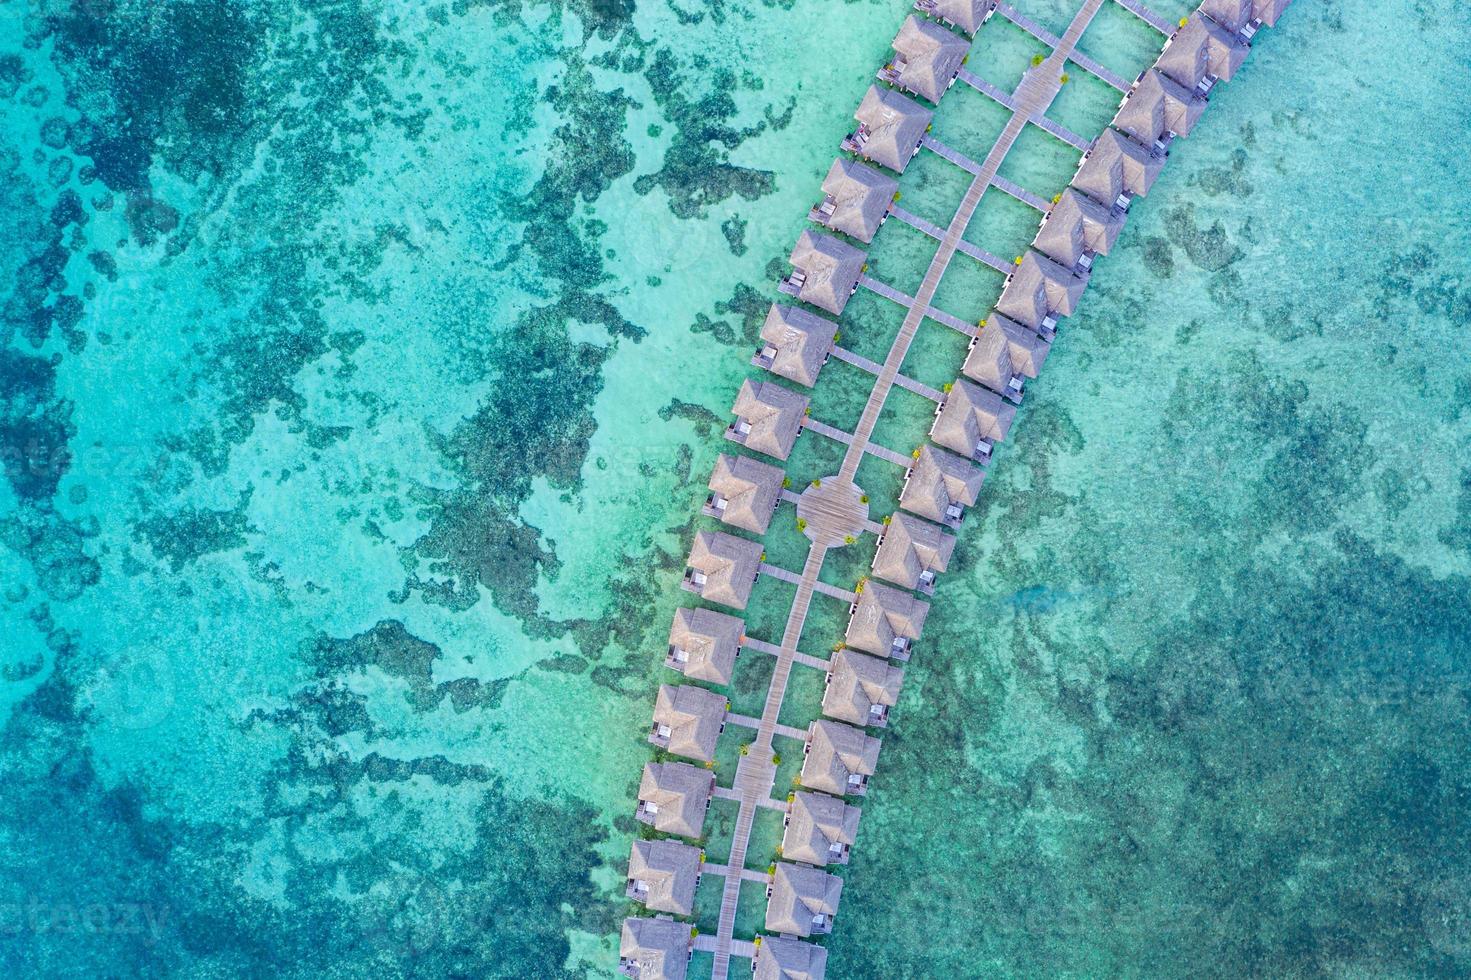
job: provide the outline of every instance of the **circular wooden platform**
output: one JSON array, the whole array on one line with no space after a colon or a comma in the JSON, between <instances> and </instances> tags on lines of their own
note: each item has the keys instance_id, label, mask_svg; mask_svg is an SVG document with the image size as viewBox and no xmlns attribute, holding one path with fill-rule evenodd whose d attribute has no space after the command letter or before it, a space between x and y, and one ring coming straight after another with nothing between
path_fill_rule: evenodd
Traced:
<instances>
[{"instance_id":1,"label":"circular wooden platform","mask_svg":"<svg viewBox=\"0 0 1471 980\"><path fill-rule=\"evenodd\" d=\"M868 516L868 504L863 501L863 492L857 486L835 475L822 479L802 492L796 506L798 518L806 523L802 532L814 542L830 547L841 546L862 535Z\"/></svg>"}]
</instances>

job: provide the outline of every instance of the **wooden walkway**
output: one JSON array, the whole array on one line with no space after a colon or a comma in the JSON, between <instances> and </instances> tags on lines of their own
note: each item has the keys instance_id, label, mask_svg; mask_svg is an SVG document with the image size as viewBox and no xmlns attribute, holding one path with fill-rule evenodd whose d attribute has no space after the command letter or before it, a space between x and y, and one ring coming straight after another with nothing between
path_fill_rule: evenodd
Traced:
<instances>
[{"instance_id":1,"label":"wooden walkway","mask_svg":"<svg viewBox=\"0 0 1471 980\"><path fill-rule=\"evenodd\" d=\"M961 69L957 78L1011 111L1015 111L1016 103L1012 97L995 86L965 69ZM1087 140L1044 115L1029 120L1040 128L1061 140L1085 152L1091 147L1091 141Z\"/></svg>"},{"instance_id":2,"label":"wooden walkway","mask_svg":"<svg viewBox=\"0 0 1471 980\"><path fill-rule=\"evenodd\" d=\"M891 205L889 212L893 217L938 241L944 237L944 229L895 205ZM1008 276L1014 268L1011 264L963 239L957 245L958 250L997 271ZM896 383L904 384L896 379Z\"/></svg>"},{"instance_id":3,"label":"wooden walkway","mask_svg":"<svg viewBox=\"0 0 1471 980\"><path fill-rule=\"evenodd\" d=\"M1059 91L1062 69L1082 34L1105 0L1086 0L1063 37L1053 39L1052 52L1041 65L1027 72L1013 96L1016 107L1003 132L974 173L974 177L943 238L908 312L872 391L839 472L840 477L851 480L856 473L864 445L872 433L890 388L944 274L958 247L959 242L985 191L995 180L1000 165L1028 121L1044 113ZM967 326L966 332L974 336L975 328ZM934 142L927 137L925 146Z\"/></svg>"},{"instance_id":4,"label":"wooden walkway","mask_svg":"<svg viewBox=\"0 0 1471 980\"><path fill-rule=\"evenodd\" d=\"M1152 27L1164 34L1167 39L1177 31L1177 26L1161 15L1149 9L1137 0L1116 0L1123 8L1134 14Z\"/></svg>"},{"instance_id":5,"label":"wooden walkway","mask_svg":"<svg viewBox=\"0 0 1471 980\"><path fill-rule=\"evenodd\" d=\"M759 572L777 580L800 586L802 582L801 576L788 570L762 562L759 566ZM855 602L857 598L856 593L818 581L814 581L811 587L823 594L847 603Z\"/></svg>"},{"instance_id":6,"label":"wooden walkway","mask_svg":"<svg viewBox=\"0 0 1471 980\"><path fill-rule=\"evenodd\" d=\"M744 867L756 810L762 800L771 800L776 771L771 745L799 639L808 613L814 588L827 551L821 543L813 542L804 566L783 635L755 739L738 763L733 787L741 799L728 864L734 867ZM730 956L737 951L733 934L741 880L735 876L726 876L713 953L712 980L728 980Z\"/></svg>"},{"instance_id":7,"label":"wooden walkway","mask_svg":"<svg viewBox=\"0 0 1471 980\"><path fill-rule=\"evenodd\" d=\"M842 348L835 347L832 352L834 357L851 364L871 374L877 375L882 371L882 365ZM897 385L938 403L943 401L944 397L943 393L903 375L899 375L894 379Z\"/></svg>"},{"instance_id":8,"label":"wooden walkway","mask_svg":"<svg viewBox=\"0 0 1471 980\"><path fill-rule=\"evenodd\" d=\"M974 173L974 177L942 237L916 296L906 302L906 316L877 375L855 432L840 440L848 444L837 476L828 478L838 486L852 486L864 452L873 453L870 441L885 402L924 316L931 315L931 303L939 284L985 191L994 183L1000 165L1028 121L1043 115L1059 91L1062 70L1077 42L1105 0L1085 0L1063 36L1051 44L1052 52L1038 68L1027 72L1013 96L1015 108L999 138ZM728 861L732 867L744 867L755 813L763 800L771 800L775 774L771 750L772 739L778 732L778 716L814 591L826 591L817 580L828 549L822 541L813 540L801 574L796 577L796 593L782 637L756 738L738 764L732 792L741 800ZM740 892L740 878L726 876L715 941L706 945L713 954L712 980L728 980L731 955L740 955L733 933ZM839 432L808 419L804 424L817 431ZM863 284L882 293L886 288L865 276ZM976 328L957 320L961 332L973 337ZM909 460L899 457L900 464L908 467Z\"/></svg>"},{"instance_id":9,"label":"wooden walkway","mask_svg":"<svg viewBox=\"0 0 1471 980\"><path fill-rule=\"evenodd\" d=\"M1046 200L1026 190L1008 179L993 175L991 182L996 188L1024 203L1044 213L1049 209L1050 205Z\"/></svg>"},{"instance_id":10,"label":"wooden walkway","mask_svg":"<svg viewBox=\"0 0 1471 980\"><path fill-rule=\"evenodd\" d=\"M912 311L916 308L917 299L863 274L859 281L862 286ZM924 315L970 337L974 336L979 331L976 326L926 304L920 308Z\"/></svg>"},{"instance_id":11,"label":"wooden walkway","mask_svg":"<svg viewBox=\"0 0 1471 980\"><path fill-rule=\"evenodd\" d=\"M925 136L922 141L922 145L975 176L985 171L983 166L931 136ZM1029 205L1045 212L1049 205L1044 199L1027 191L1008 179L992 174L990 178L991 184L1004 192ZM1029 119L1023 122L1033 121Z\"/></svg>"},{"instance_id":12,"label":"wooden walkway","mask_svg":"<svg viewBox=\"0 0 1471 980\"><path fill-rule=\"evenodd\" d=\"M830 669L830 664L826 660L798 652L793 652L794 662L825 672ZM781 648L775 645L747 637L742 647L773 656L781 656ZM873 531L877 527L877 533L882 533L882 526L870 521L867 530Z\"/></svg>"},{"instance_id":13,"label":"wooden walkway","mask_svg":"<svg viewBox=\"0 0 1471 980\"><path fill-rule=\"evenodd\" d=\"M826 424L808 418L804 422L804 427L833 440L851 446L854 439L853 435ZM895 463L907 469L912 459L868 441L863 447L863 451L887 461Z\"/></svg>"},{"instance_id":14,"label":"wooden walkway","mask_svg":"<svg viewBox=\"0 0 1471 980\"><path fill-rule=\"evenodd\" d=\"M1060 73L1065 70L1065 64L1069 60L1121 92L1127 93L1130 87L1127 81L1087 56L1070 48L1066 56L1056 64L1056 70ZM996 12L1056 51L1062 41L1035 22L1006 3L999 3L996 8Z\"/></svg>"},{"instance_id":15,"label":"wooden walkway","mask_svg":"<svg viewBox=\"0 0 1471 980\"><path fill-rule=\"evenodd\" d=\"M922 323L927 317L974 338L979 328L933 307L933 299L957 251L1005 275L1013 266L965 241L963 236L985 193L993 187L1045 212L1051 204L999 175L1000 167L1029 122L1083 152L1092 144L1048 119L1046 113L1059 93L1062 74L1070 62L1124 93L1129 83L1076 50L1079 39L1106 2L1116 2L1169 37L1174 28L1138 0L1084 0L1060 38L1003 2L995 10L1052 49L1042 63L1026 72L1014 93L1005 93L964 69L959 78L1011 112L1006 125L983 159L977 162L928 134L921 144L970 174L972 180L944 229L893 204L888 212L936 242L935 252L913 297L863 274L860 285L904 307L903 321L882 363L835 346L833 354L873 376L873 384L854 430L850 433L808 417L801 425L845 446L838 470L800 492L784 488L778 500L794 504L809 533L809 549L800 573L762 562L760 572L796 587L779 644L743 637L742 647L775 659L760 717L727 711L726 721L756 733L739 758L731 787L715 787L715 797L739 804L727 865L707 864L704 870L724 877L716 932L694 938L694 949L713 954L712 980L729 980L731 956L753 958L758 950L753 942L733 937L742 882L768 883L768 874L745 867L757 811L789 812L789 803L774 796L776 772L772 741L778 737L805 742L807 731L778 722L793 664L828 672L832 662L797 650L816 593L851 603L857 594L819 580L829 550L867 533L882 536L887 528L872 519L855 478L865 453L908 468L913 460L871 442L891 390L898 386L941 404L944 394L899 372Z\"/></svg>"}]
</instances>

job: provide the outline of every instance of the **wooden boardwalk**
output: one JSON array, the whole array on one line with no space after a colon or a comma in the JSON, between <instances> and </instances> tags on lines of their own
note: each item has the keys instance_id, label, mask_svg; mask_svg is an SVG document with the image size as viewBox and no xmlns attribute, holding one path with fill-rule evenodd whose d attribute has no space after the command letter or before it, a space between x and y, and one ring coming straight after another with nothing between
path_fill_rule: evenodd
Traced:
<instances>
[{"instance_id":1,"label":"wooden boardwalk","mask_svg":"<svg viewBox=\"0 0 1471 980\"><path fill-rule=\"evenodd\" d=\"M1011 96L985 80L962 68L958 75L960 80L998 103L1010 111L1016 111L1016 102ZM1090 148L1091 142L1042 114L1029 120L1040 128L1061 140L1085 152Z\"/></svg>"},{"instance_id":2,"label":"wooden boardwalk","mask_svg":"<svg viewBox=\"0 0 1471 980\"><path fill-rule=\"evenodd\" d=\"M756 810L762 800L770 800L776 772L771 745L799 639L809 610L814 588L827 551L822 543L812 542L785 628L756 737L738 763L734 787L740 798L740 806L732 841L729 864L734 867L744 867ZM730 955L735 952L734 925L740 890L740 879L735 876L726 876L713 952L712 980L728 980Z\"/></svg>"},{"instance_id":3,"label":"wooden boardwalk","mask_svg":"<svg viewBox=\"0 0 1471 980\"><path fill-rule=\"evenodd\" d=\"M1014 96L1016 107L1004 130L981 164L949 225L885 361L883 373L878 376L839 472L840 477L851 480L856 474L862 451L876 424L889 390L962 236L985 191L994 181L1001 164L1029 119L1045 113L1059 90L1061 73L1078 40L1105 0L1086 0L1062 37L1057 39L1052 52L1040 65L1026 73Z\"/></svg>"},{"instance_id":4,"label":"wooden boardwalk","mask_svg":"<svg viewBox=\"0 0 1471 980\"><path fill-rule=\"evenodd\" d=\"M859 281L862 286L912 311L916 308L917 299L863 274ZM959 318L927 305L919 308L923 311L923 315L968 336L975 336L978 327Z\"/></svg>"},{"instance_id":5,"label":"wooden boardwalk","mask_svg":"<svg viewBox=\"0 0 1471 980\"><path fill-rule=\"evenodd\" d=\"M1177 31L1177 26L1161 15L1151 10L1137 0L1116 0L1123 8L1134 14L1152 27L1164 34L1167 39Z\"/></svg>"},{"instance_id":6,"label":"wooden boardwalk","mask_svg":"<svg viewBox=\"0 0 1471 980\"><path fill-rule=\"evenodd\" d=\"M1050 208L1049 202L1039 196L1028 191L1011 181L998 175L992 177L991 182L996 188L1024 203L1044 213Z\"/></svg>"},{"instance_id":7,"label":"wooden boardwalk","mask_svg":"<svg viewBox=\"0 0 1471 980\"><path fill-rule=\"evenodd\" d=\"M881 372L883 365L844 349L835 347L832 353L834 357L875 375ZM897 385L938 403L943 401L944 396L942 392L903 375L894 378Z\"/></svg>"},{"instance_id":8,"label":"wooden boardwalk","mask_svg":"<svg viewBox=\"0 0 1471 980\"><path fill-rule=\"evenodd\" d=\"M1013 269L1013 265L963 239L957 245L958 250L1004 275L1009 275ZM944 237L944 229L896 206L891 206L889 213L904 223L928 235L938 241Z\"/></svg>"},{"instance_id":9,"label":"wooden boardwalk","mask_svg":"<svg viewBox=\"0 0 1471 980\"><path fill-rule=\"evenodd\" d=\"M1130 87L1127 81L1084 54L1076 51L1070 46L1066 55L1057 65L1057 71L1063 72L1065 63L1069 60L1121 92L1127 93ZM1056 51L1062 41L1035 22L1006 3L999 3L996 8L997 13L1032 35L1044 44Z\"/></svg>"},{"instance_id":10,"label":"wooden boardwalk","mask_svg":"<svg viewBox=\"0 0 1471 980\"><path fill-rule=\"evenodd\" d=\"M864 453L874 453L870 438L922 320L927 316L944 323L930 306L939 284L985 191L995 183L1000 165L1029 121L1042 117L1058 93L1062 71L1084 30L1106 0L1085 0L1062 37L1051 42L1052 52L1041 65L1027 72L1012 98L1014 106L1011 118L983 161L966 168L973 173L972 181L944 233L916 296L910 298L864 275L862 284L906 306L905 318L877 374L856 430L850 435L807 418L803 425L847 443L838 475L822 479L837 492L849 493ZM764 709L747 754L740 757L732 791L741 801L728 861L732 867L744 867L756 810L771 797L775 774L770 744L779 730L777 719L814 592L838 591L817 581L829 546L824 540L813 539L801 574L795 577L796 593L777 654ZM714 957L712 980L728 980L731 954L738 955L734 931L741 879L726 876L715 942L707 944ZM977 328L949 316L949 325L972 337ZM909 460L892 453L898 464L908 467ZM944 146L926 138L926 146Z\"/></svg>"},{"instance_id":11,"label":"wooden boardwalk","mask_svg":"<svg viewBox=\"0 0 1471 980\"><path fill-rule=\"evenodd\" d=\"M804 427L826 437L850 446L853 442L853 435L826 424L810 419L804 420ZM864 444L863 451L906 468L910 465L911 459L870 441Z\"/></svg>"},{"instance_id":12,"label":"wooden boardwalk","mask_svg":"<svg viewBox=\"0 0 1471 980\"><path fill-rule=\"evenodd\" d=\"M777 737L805 743L808 731L778 722L794 663L827 674L833 662L798 650L815 593L846 603L857 602L857 593L820 580L829 550L856 542L863 533L882 537L888 528L870 517L867 498L855 480L865 453L908 469L913 459L871 441L891 390L898 386L941 405L946 394L900 372L922 322L929 318L974 339L980 328L932 306L939 286L957 251L1003 275L1012 273L1014 265L973 245L963 237L985 194L992 187L1046 213L1051 203L999 175L1000 168L1029 123L1084 153L1093 144L1046 117L1060 90L1064 71L1070 62L1124 93L1130 89L1126 81L1075 49L1080 39L1102 6L1113 1L1169 37L1176 29L1138 0L1084 0L1061 37L1054 35L1004 2L995 11L1052 49L1040 64L1026 71L1015 91L1008 94L963 68L958 79L1010 112L1003 131L979 162L927 133L920 144L970 175L968 187L945 228L890 203L887 212L935 241L935 252L913 297L864 274L858 284L904 308L903 320L882 362L834 345L831 355L872 375L873 381L856 427L849 433L807 415L800 425L844 446L839 469L802 489L781 488L777 502L792 504L810 545L800 573L762 561L758 573L795 587L779 644L742 636L740 648L775 659L760 717L726 710L725 722L755 732L739 757L731 786L715 786L713 796L739 806L726 864L705 864L703 871L723 877L716 932L695 937L692 948L713 955L712 980L729 980L731 956L752 959L759 952L756 943L733 936L743 883L768 884L768 873L746 867L757 811L789 813L790 803L774 794L777 768L772 745ZM756 864L766 867L765 856L757 854Z\"/></svg>"}]
</instances>

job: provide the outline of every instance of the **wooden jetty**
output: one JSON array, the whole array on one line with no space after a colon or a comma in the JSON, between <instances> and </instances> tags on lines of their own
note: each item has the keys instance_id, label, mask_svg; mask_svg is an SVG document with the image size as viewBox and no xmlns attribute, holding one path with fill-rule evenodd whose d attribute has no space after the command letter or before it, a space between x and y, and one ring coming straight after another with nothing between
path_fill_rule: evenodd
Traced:
<instances>
[{"instance_id":1,"label":"wooden jetty","mask_svg":"<svg viewBox=\"0 0 1471 980\"><path fill-rule=\"evenodd\" d=\"M1037 378L1060 319L1073 314L1097 257L1112 250L1134 197L1147 195L1174 138L1188 134L1215 84L1234 76L1257 29L1274 24L1289 0L1208 0L1180 25L1171 24L1140 0L1084 0L1060 37L1009 4L995 0L915 0L878 79L936 104L957 79L1011 113L999 137L979 161L953 148L931 127L932 110L884 85L870 87L842 149L899 174L923 147L970 175L968 188L944 228L899 206L890 173L842 156L829 172L810 220L867 246L890 215L929 237L936 250L913 296L866 274L865 254L844 238L804 231L791 257L794 272L779 287L796 305L773 304L751 363L766 374L743 385L726 437L754 455L721 454L702 513L746 534L763 535L782 504L791 504L809 547L800 571L769 563L758 540L724 531L698 530L682 585L705 602L741 610L761 576L787 583L794 591L779 641L748 637L740 617L702 606L678 611L664 661L685 683L661 686L648 739L665 752L711 764L719 734L730 724L748 733L730 786L718 785L711 771L675 761L652 763L645 769L636 817L669 838L638 842L630 861L628 895L659 915L625 920L619 967L624 976L683 978L694 950L713 955L713 980L728 980L732 957L746 959L755 977L825 976L826 952L816 939L833 928L844 881L837 873L856 842L860 799L868 790L908 661L918 646L937 580L947 569L966 510L976 502L994 445L1007 436L1027 379ZM1130 83L1076 49L1091 21L1106 3L1117 3L1164 36L1156 62ZM995 12L1050 49L1010 93L961 67L966 43ZM1070 184L1050 201L1000 176L998 170L1029 123L1083 154ZM1032 246L1011 262L990 254L962 237L986 192L994 187L1043 214ZM1071 63L1124 93L1115 119L1095 138L1082 137L1046 117ZM849 296L860 286L901 306L904 318L882 362L841 347L838 322L799 304L817 307L840 319ZM812 417L808 397L767 378L813 388L830 357L857 367L873 380L861 414L851 432ZM994 310L976 324L933 306L938 286L957 253L1008 276ZM960 376L940 390L900 372L921 323L928 318L970 338ZM935 403L930 439L908 456L873 442L875 427L895 386ZM732 712L722 694L742 650L775 660L760 716ZM779 467L805 430L844 446L836 471L797 489ZM793 666L824 672L822 716L803 729L778 722ZM848 609L847 630L829 658L797 650L814 601L842 602ZM855 481L865 454L904 468L903 488L881 523L871 518L869 497ZM738 810L726 864L709 864L686 840L700 837L711 798L736 803ZM818 578L830 550L844 547L872 547L871 575L847 590ZM716 931L695 936L688 925L695 884L704 873L723 879ZM734 933L742 882L766 885L765 935L739 938ZM785 815L780 852L753 856L762 872L746 867L755 815L762 809ZM797 792L776 788L775 738L803 741Z\"/></svg>"}]
</instances>

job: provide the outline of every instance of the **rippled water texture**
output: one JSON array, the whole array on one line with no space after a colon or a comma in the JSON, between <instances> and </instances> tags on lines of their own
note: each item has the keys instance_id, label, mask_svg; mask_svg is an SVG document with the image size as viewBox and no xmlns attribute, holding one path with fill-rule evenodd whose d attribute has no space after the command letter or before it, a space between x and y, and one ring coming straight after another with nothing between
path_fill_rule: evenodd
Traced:
<instances>
[{"instance_id":1,"label":"rippled water texture","mask_svg":"<svg viewBox=\"0 0 1471 980\"><path fill-rule=\"evenodd\" d=\"M869 2L261 3L38 0L0 4L0 279L7 344L0 355L1 819L0 962L23 976L606 976L613 961L643 735L697 504L776 274L905 4ZM1455 975L1471 969L1466 662L1471 633L1471 371L1466 170L1471 13L1453 0L1297 0L1183 143L1065 328L971 516L895 713L830 946L832 976ZM1144 25L1112 5L1081 49L1131 76L1151 37ZM966 236L1001 255L1025 245L1036 219L992 191ZM1055 112L1082 132L1108 118L1110 94L1079 77ZM965 93L941 115L956 143L984 140L994 107ZM951 338L921 336L908 372L938 385L958 362ZM875 248L876 269L901 279L924 265L892 221ZM967 317L998 288L979 267L939 297ZM996 25L993 82L1014 85L1028 43ZM1043 142L1007 175L1044 195L1059 165ZM914 212L943 211L955 181L940 170L904 190ZM851 347L899 324L881 302L854 308ZM1018 3L1056 30L1067 5Z\"/></svg>"}]
</instances>

